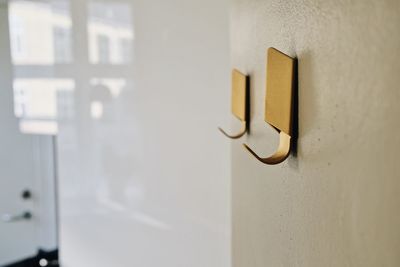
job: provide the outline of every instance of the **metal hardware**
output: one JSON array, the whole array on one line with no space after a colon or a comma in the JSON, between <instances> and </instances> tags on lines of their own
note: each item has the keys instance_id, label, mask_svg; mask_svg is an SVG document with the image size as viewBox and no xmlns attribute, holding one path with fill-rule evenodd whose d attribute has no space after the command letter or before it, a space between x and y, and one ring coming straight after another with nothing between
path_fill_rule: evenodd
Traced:
<instances>
[{"instance_id":1,"label":"metal hardware","mask_svg":"<svg viewBox=\"0 0 400 267\"><path fill-rule=\"evenodd\" d=\"M26 200L31 198L32 196L32 194L30 190L26 189L22 191L21 195L22 199Z\"/></svg>"},{"instance_id":2,"label":"metal hardware","mask_svg":"<svg viewBox=\"0 0 400 267\"><path fill-rule=\"evenodd\" d=\"M241 121L242 125L242 129L238 134L232 135L226 133L222 128L218 128L224 135L232 139L237 139L244 135L248 130L248 104L247 106L248 100L248 77L237 70L233 68L232 73L232 86L231 107L232 113Z\"/></svg>"},{"instance_id":3,"label":"metal hardware","mask_svg":"<svg viewBox=\"0 0 400 267\"><path fill-rule=\"evenodd\" d=\"M268 49L267 56L267 80L266 87L265 110L265 121L276 129L280 134L280 141L277 151L272 156L265 158L260 157L251 149L245 144L242 145L255 157L260 161L266 164L277 164L283 162L289 155L291 147L291 142L293 115L293 95L295 64L295 60L272 47Z\"/></svg>"},{"instance_id":4,"label":"metal hardware","mask_svg":"<svg viewBox=\"0 0 400 267\"><path fill-rule=\"evenodd\" d=\"M3 222L10 223L8 222L13 222L25 220L28 220L32 218L32 214L28 211L26 211L20 214L15 215L9 214L3 214L1 218Z\"/></svg>"},{"instance_id":5,"label":"metal hardware","mask_svg":"<svg viewBox=\"0 0 400 267\"><path fill-rule=\"evenodd\" d=\"M278 148L276 152L271 156L267 158L262 158L257 155L254 151L245 144L243 144L246 149L255 157L260 161L266 164L272 165L281 163L282 162L287 158L290 152L290 145L291 137L284 132L282 130L280 133L280 140Z\"/></svg>"}]
</instances>

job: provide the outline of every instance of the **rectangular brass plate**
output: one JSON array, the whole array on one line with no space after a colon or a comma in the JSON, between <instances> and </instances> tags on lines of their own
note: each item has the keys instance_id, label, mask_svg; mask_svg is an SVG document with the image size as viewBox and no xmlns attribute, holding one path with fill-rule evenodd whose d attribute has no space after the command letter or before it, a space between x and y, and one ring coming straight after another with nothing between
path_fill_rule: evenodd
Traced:
<instances>
[{"instance_id":1,"label":"rectangular brass plate","mask_svg":"<svg viewBox=\"0 0 400 267\"><path fill-rule=\"evenodd\" d=\"M246 76L237 70L233 69L235 70L232 70L232 95L231 99L232 103L231 102L232 113L239 119L243 121L247 120L246 119Z\"/></svg>"},{"instance_id":2,"label":"rectangular brass plate","mask_svg":"<svg viewBox=\"0 0 400 267\"><path fill-rule=\"evenodd\" d=\"M294 66L294 59L273 48L269 48L267 54L267 78L265 108L265 121L279 130L291 135L292 113L293 82Z\"/></svg>"}]
</instances>

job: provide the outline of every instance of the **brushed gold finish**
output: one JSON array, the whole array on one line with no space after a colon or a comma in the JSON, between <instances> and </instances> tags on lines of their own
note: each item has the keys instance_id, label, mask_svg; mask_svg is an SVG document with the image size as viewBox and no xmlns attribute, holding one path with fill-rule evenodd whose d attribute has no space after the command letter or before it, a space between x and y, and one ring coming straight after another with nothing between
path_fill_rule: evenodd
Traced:
<instances>
[{"instance_id":1,"label":"brushed gold finish","mask_svg":"<svg viewBox=\"0 0 400 267\"><path fill-rule=\"evenodd\" d=\"M248 114L247 106L248 98L248 92L247 79L246 75L235 69L232 69L232 87L231 104L231 108L232 114L240 120L242 124L242 129L238 134L232 135L226 133L222 128L218 128L224 135L232 139L236 139L242 137L248 130L248 118L247 120Z\"/></svg>"},{"instance_id":2,"label":"brushed gold finish","mask_svg":"<svg viewBox=\"0 0 400 267\"><path fill-rule=\"evenodd\" d=\"M266 164L277 164L283 162L289 155L291 147L291 141L293 117L293 93L295 65L295 60L274 48L270 47L267 52L267 78L266 87L265 110L265 121L280 132L280 141L277 151L272 156L265 158L260 157L251 149L245 144L242 145L255 157L260 161Z\"/></svg>"},{"instance_id":3,"label":"brushed gold finish","mask_svg":"<svg viewBox=\"0 0 400 267\"><path fill-rule=\"evenodd\" d=\"M242 145L255 157L260 161L266 164L273 165L278 164L284 161L289 155L290 151L291 137L284 132L282 130L280 133L280 140L278 148L276 152L271 156L267 158L262 158L257 155L254 151L245 144Z\"/></svg>"},{"instance_id":4,"label":"brushed gold finish","mask_svg":"<svg viewBox=\"0 0 400 267\"><path fill-rule=\"evenodd\" d=\"M246 83L246 75L243 74L239 71L233 68L232 73L232 87L231 106L231 110L234 115L240 120L242 121L246 121L246 100L247 96Z\"/></svg>"},{"instance_id":5,"label":"brushed gold finish","mask_svg":"<svg viewBox=\"0 0 400 267\"><path fill-rule=\"evenodd\" d=\"M292 99L293 89L292 91L293 75L294 59L293 59L274 48L268 48L267 67L267 79L265 105L265 121L279 130L291 135L292 105Z\"/></svg>"}]
</instances>

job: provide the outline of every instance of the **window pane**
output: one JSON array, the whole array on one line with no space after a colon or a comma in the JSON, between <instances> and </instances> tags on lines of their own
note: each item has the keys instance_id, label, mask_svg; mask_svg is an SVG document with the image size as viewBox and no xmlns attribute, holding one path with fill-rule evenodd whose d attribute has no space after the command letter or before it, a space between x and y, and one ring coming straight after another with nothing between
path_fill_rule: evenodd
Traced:
<instances>
[{"instance_id":1,"label":"window pane","mask_svg":"<svg viewBox=\"0 0 400 267\"><path fill-rule=\"evenodd\" d=\"M128 64L131 60L132 43L134 36L132 28L131 13L129 5L122 3L108 3L93 1L89 3L88 34L88 46L90 63L95 64Z\"/></svg>"}]
</instances>

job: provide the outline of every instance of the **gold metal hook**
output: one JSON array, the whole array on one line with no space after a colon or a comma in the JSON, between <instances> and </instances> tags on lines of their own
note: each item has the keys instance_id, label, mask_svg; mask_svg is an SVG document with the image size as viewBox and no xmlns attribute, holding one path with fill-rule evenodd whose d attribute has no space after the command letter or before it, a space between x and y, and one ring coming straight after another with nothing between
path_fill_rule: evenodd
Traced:
<instances>
[{"instance_id":1,"label":"gold metal hook","mask_svg":"<svg viewBox=\"0 0 400 267\"><path fill-rule=\"evenodd\" d=\"M284 161L289 155L291 147L291 143L293 103L293 93L295 65L295 60L272 47L268 49L267 56L267 80L265 106L265 121L279 131L280 135L280 139L278 149L272 156L265 158L259 156L245 144L242 145L256 158L260 161L266 164L278 164Z\"/></svg>"},{"instance_id":2,"label":"gold metal hook","mask_svg":"<svg viewBox=\"0 0 400 267\"><path fill-rule=\"evenodd\" d=\"M232 113L241 121L242 125L242 129L238 134L232 135L226 133L221 127L217 128L226 136L232 139L236 139L242 137L248 130L248 88L248 77L239 71L233 68L232 73L232 94L231 105Z\"/></svg>"},{"instance_id":3,"label":"gold metal hook","mask_svg":"<svg viewBox=\"0 0 400 267\"><path fill-rule=\"evenodd\" d=\"M238 134L234 135L227 134L221 127L218 127L218 128L223 134L229 138L233 139L237 139L243 136L247 131L247 125L246 121L242 121L242 128L240 132Z\"/></svg>"},{"instance_id":4,"label":"gold metal hook","mask_svg":"<svg viewBox=\"0 0 400 267\"><path fill-rule=\"evenodd\" d=\"M281 163L282 162L289 156L290 151L290 147L291 137L282 131L280 133L280 140L278 148L276 152L271 156L266 158L262 158L257 155L252 149L245 144L242 145L255 157L260 161L266 164L272 165Z\"/></svg>"}]
</instances>

